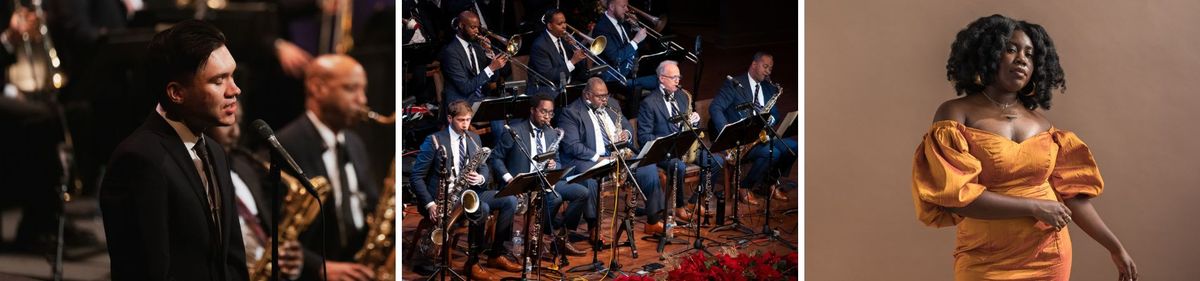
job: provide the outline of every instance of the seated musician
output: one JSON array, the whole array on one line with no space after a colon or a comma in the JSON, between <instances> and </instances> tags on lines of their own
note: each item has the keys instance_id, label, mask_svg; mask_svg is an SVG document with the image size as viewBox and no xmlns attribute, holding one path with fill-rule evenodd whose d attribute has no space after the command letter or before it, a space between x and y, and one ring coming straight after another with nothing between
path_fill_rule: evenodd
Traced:
<instances>
[{"instance_id":1,"label":"seated musician","mask_svg":"<svg viewBox=\"0 0 1200 281\"><path fill-rule=\"evenodd\" d=\"M458 14L457 22L455 26L456 34L442 51L440 60L442 73L447 82L444 89L442 106L444 108L454 101L463 100L473 103L484 99L486 95L485 85L503 75L498 73L507 63L508 57L500 56L493 60L488 58L486 49L477 43L480 36L479 17L473 12L468 10Z\"/></svg>"},{"instance_id":2,"label":"seated musician","mask_svg":"<svg viewBox=\"0 0 1200 281\"><path fill-rule=\"evenodd\" d=\"M372 181L367 152L362 138L348 128L361 121L366 102L365 89L367 85L365 70L352 58L342 55L324 55L314 59L305 70L306 113L279 130L278 139L308 177L325 176L333 187L323 206L323 214L313 221L312 225L327 225L325 237L320 227L311 227L300 235L300 240L305 248L305 259L302 280L315 280L321 276L321 244L325 245L325 265L330 279L337 280L343 279L362 280L373 277L373 270L352 262L354 254L362 247L367 232L366 217L374 208L379 195L379 184Z\"/></svg>"},{"instance_id":3,"label":"seated musician","mask_svg":"<svg viewBox=\"0 0 1200 281\"><path fill-rule=\"evenodd\" d=\"M718 130L727 124L752 116L752 111L757 112L774 96L778 94L779 89L770 83L766 83L774 64L772 55L760 52L755 54L747 74L733 77L737 84L727 81L720 89L709 108L712 123ZM740 184L743 202L755 205L759 203L748 190L754 191L760 194L771 194L774 199L787 200L786 195L777 188L767 189L780 177L787 174L798 157L790 152L797 152L797 142L793 139L775 139L770 143L774 146L773 153L767 145L757 143L746 155L746 161L753 161L753 166ZM771 117L769 121L773 127L782 119L777 107L770 109ZM737 107L750 102L752 109L741 110Z\"/></svg>"},{"instance_id":4,"label":"seated musician","mask_svg":"<svg viewBox=\"0 0 1200 281\"><path fill-rule=\"evenodd\" d=\"M610 96L606 85L600 78L594 77L589 79L582 98L571 103L563 112L558 122L559 127L563 129L565 136L562 144L560 160L565 167L574 167L577 172L585 171L603 159L616 160L616 153L610 149L610 144L615 143L627 142L630 151L636 151L639 146L629 130L631 125L628 119L621 117L620 108ZM660 234L663 230L663 224L659 220L658 212L664 208L664 198L659 186L659 180L656 167L652 165L644 165L635 169L635 179L646 197L645 208L647 223L643 232L647 234ZM589 229L596 223L594 211L589 211L584 213L588 220ZM584 184L594 189L598 189L599 185L595 183ZM626 152L625 158L632 156L632 152ZM592 190L592 194L599 194L598 190ZM588 210L595 210L594 204Z\"/></svg>"},{"instance_id":5,"label":"seated musician","mask_svg":"<svg viewBox=\"0 0 1200 281\"><path fill-rule=\"evenodd\" d=\"M491 168L502 181L500 186L504 186L519 174L534 172L535 166L543 163L531 163L527 155L534 156L547 152L561 150L553 147L562 147L554 142L561 139L560 130L551 127L550 121L554 110L553 99L547 96L536 96L531 99L530 119L518 121L511 125L510 134L515 134L519 140L514 140L512 135L498 136L498 145L491 158ZM565 237L569 231L577 228L589 201L589 189L581 184L567 183L565 178L554 183L555 194L547 194L542 197L545 201L542 227L543 234L555 235L557 239L545 241L554 241L559 251L568 255L581 256L586 252L575 249L571 243L567 243ZM556 219L557 211L565 200L570 202L562 220ZM544 163L546 170L559 168L558 161L551 159ZM543 251L555 248L548 245L542 247ZM523 146L525 150L516 146ZM555 232L551 233L551 226Z\"/></svg>"},{"instance_id":6,"label":"seated musician","mask_svg":"<svg viewBox=\"0 0 1200 281\"><path fill-rule=\"evenodd\" d=\"M638 117L639 125L637 130L638 142L644 144L658 138L682 131L689 128L685 124L673 122L671 119L681 115L685 116L681 122L687 122L691 129L699 126L700 118L699 114L691 110L691 98L679 87L680 77L680 71L676 61L667 60L660 63L656 70L659 81L659 87L649 96L642 100ZM656 163L668 176L670 182L674 184L676 194L674 204L676 218L686 221L691 221L692 215L684 204L685 193L684 186L684 178L687 166L682 159L682 155L672 155L672 158ZM711 178L701 178L701 185L706 181L717 182L720 177L720 168L724 161L710 153L701 153L697 160L699 165L711 168ZM686 200L690 204L696 203L696 193Z\"/></svg>"},{"instance_id":7,"label":"seated musician","mask_svg":"<svg viewBox=\"0 0 1200 281\"><path fill-rule=\"evenodd\" d=\"M490 267L511 272L518 272L521 268L520 264L507 257L508 250L502 243L511 239L513 228L513 218L518 204L515 196L496 198L497 190L485 190L489 169L485 160L475 171L464 171L465 166L480 148L480 137L469 130L470 121L474 113L465 101L454 101L448 108L449 127L428 136L422 144L412 169L410 179L412 190L417 199L420 215L437 223L441 219L439 211L452 212L436 200L441 190L442 181L466 177L467 186L461 190L474 190L479 196L479 206L476 212L480 216L485 216L493 209L499 210L494 239L489 248L489 258L487 262ZM474 280L487 280L493 275L475 263L477 252L472 251L467 261L468 273ZM472 238L474 246L482 244L483 227L474 227ZM440 179L439 173L447 165L450 179ZM458 188L451 182L450 191ZM448 159L439 160L443 152ZM446 196L460 196L461 194L442 194ZM482 220L476 224L482 226Z\"/></svg>"},{"instance_id":8,"label":"seated musician","mask_svg":"<svg viewBox=\"0 0 1200 281\"><path fill-rule=\"evenodd\" d=\"M272 203L269 192L264 187L265 163L251 152L239 146L241 132L242 108L239 101L235 116L235 125L210 127L205 133L222 146L229 159L230 175L234 188L234 203L237 211L240 231L246 252L247 266L252 273L256 270L255 265L260 259L271 259L271 248L270 234L275 225L270 213ZM280 241L279 247L281 276L288 280L299 279L303 262L303 251L298 241Z\"/></svg>"}]
</instances>

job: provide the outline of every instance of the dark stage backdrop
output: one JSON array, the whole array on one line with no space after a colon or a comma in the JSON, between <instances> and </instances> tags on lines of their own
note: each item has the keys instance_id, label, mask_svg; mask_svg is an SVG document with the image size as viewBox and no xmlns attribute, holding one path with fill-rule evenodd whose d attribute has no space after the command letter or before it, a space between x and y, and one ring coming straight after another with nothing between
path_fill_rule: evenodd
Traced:
<instances>
[{"instance_id":1,"label":"dark stage backdrop","mask_svg":"<svg viewBox=\"0 0 1200 281\"><path fill-rule=\"evenodd\" d=\"M997 13L1043 25L1055 41L1069 83L1066 95L1056 95L1049 117L1058 128L1074 131L1092 148L1106 183L1105 193L1093 202L1100 214L1132 254L1145 280L1195 280L1200 274L1195 258L1200 246L1196 198L1200 198L1200 149L1195 121L1200 119L1200 79L1196 79L1200 68L1200 2L1187 1L807 1L806 6L806 193L806 275L809 280L952 280L955 229L926 227L916 219L911 194L911 163L915 148L928 128L937 105L956 96L945 76L945 64L955 33L979 17ZM1107 251L1073 224L1070 229L1074 247L1073 280L1110 280L1118 276Z\"/></svg>"}]
</instances>

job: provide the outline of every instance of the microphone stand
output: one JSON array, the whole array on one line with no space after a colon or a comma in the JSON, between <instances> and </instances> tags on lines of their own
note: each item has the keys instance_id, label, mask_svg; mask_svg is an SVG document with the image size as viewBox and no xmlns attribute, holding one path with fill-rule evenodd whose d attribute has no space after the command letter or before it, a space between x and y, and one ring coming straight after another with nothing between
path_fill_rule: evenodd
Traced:
<instances>
[{"instance_id":1,"label":"microphone stand","mask_svg":"<svg viewBox=\"0 0 1200 281\"><path fill-rule=\"evenodd\" d=\"M430 216L440 216L439 220L434 227L446 223L452 210L445 210L448 206L451 194L448 194L449 190L449 163L450 161L446 152L442 147L436 145L435 140L435 153L439 154L441 163L440 168L439 177L443 180L439 181L442 197L439 208L440 214L430 214ZM440 249L441 256L435 270L427 280L445 280L449 274L456 280L467 280L461 274L453 270L450 259L450 248L449 238L450 234L449 225L445 225L443 228L441 251ZM471 252L473 245L468 245L466 253L468 264L472 257ZM468 238L470 244L470 239Z\"/></svg>"},{"instance_id":2,"label":"microphone stand","mask_svg":"<svg viewBox=\"0 0 1200 281\"><path fill-rule=\"evenodd\" d=\"M604 273L602 279L608 276L609 273L618 274L627 274L621 270L622 265L619 262L619 257L617 249L618 245L618 238L622 231L627 231L629 247L631 248L631 257L637 258L637 247L633 235L632 221L633 213L633 200L627 200L626 213L619 228L613 230L611 249L613 249L611 261L608 268L604 268L602 264L596 261L596 249L597 245L593 245L594 256L594 260L593 264L581 266L571 271L576 271L597 270L592 274L599 274ZM637 182L624 157L618 148L622 142L612 142L612 140L608 140L605 145L612 153L617 162L619 170L626 174L626 179L634 184L634 189L644 201L648 199L641 190L640 184ZM617 193L613 197L619 197L621 181L616 181L616 187ZM616 215L620 205L615 205L613 215L613 223L617 220ZM599 191L600 186L597 186L597 209L600 205ZM608 131L602 120L599 123L603 130ZM601 214L597 213L597 220L599 224ZM602 107L597 110L608 110L608 107ZM625 141L626 144L632 140L632 135L629 140ZM614 114L620 113L613 110ZM597 228L601 228L598 224ZM585 268L589 266L593 268Z\"/></svg>"},{"instance_id":3,"label":"microphone stand","mask_svg":"<svg viewBox=\"0 0 1200 281\"><path fill-rule=\"evenodd\" d=\"M766 236L765 239L778 242L793 250L798 249L791 242L786 240L779 236L778 232L772 230L769 225L770 221L771 205L772 198L770 198L770 193L774 190L768 190L768 195L766 204L764 210L765 219L760 233L754 233L734 238L740 240L747 239L758 236ZM775 150L775 142L781 137L769 126L765 126L762 131L766 133L768 139L765 144L768 148L768 163L774 163L773 155ZM759 115L756 108L753 115L765 124L770 124L763 116ZM780 90L783 90L779 85L772 83L768 79L766 81ZM795 152L785 146L783 149L795 156ZM769 113L774 108L774 103L771 108L765 108L761 110ZM776 183L779 183L781 175L777 175ZM780 91L777 95L783 93Z\"/></svg>"},{"instance_id":4,"label":"microphone stand","mask_svg":"<svg viewBox=\"0 0 1200 281\"><path fill-rule=\"evenodd\" d=\"M706 205L712 194L711 170L715 164L715 160L709 160L708 165L700 165L703 180L709 182L707 188L704 184L700 184L698 192L702 194L694 208L696 217L693 227L695 235L693 243L690 247L671 254L671 256L677 256L695 250L699 250L711 256L713 253L708 250L706 245L701 241L707 240L722 244L718 241L708 238L702 236L700 231L701 227L700 218L704 216L701 212L701 207ZM702 141L696 128L688 122L683 122L686 127L695 135L700 146L700 156L711 159L712 155L709 146ZM660 241L660 249L662 244Z\"/></svg>"},{"instance_id":5,"label":"microphone stand","mask_svg":"<svg viewBox=\"0 0 1200 281\"><path fill-rule=\"evenodd\" d=\"M547 208L548 202L543 198L548 194L552 194L556 197L562 198L553 188L544 173L544 171L531 155L525 148L516 132L508 127L509 136L513 139L515 145L530 162L535 166L533 170L538 176L539 182L542 186L540 194L536 193L526 200L529 202L540 202L543 207L539 210L526 212L526 228L525 239L530 242L524 248L524 262L525 268L522 272L519 280L528 280L528 274L534 266L530 263L540 263L541 259L540 243L529 239L530 236L538 237L542 234L530 234L530 225L536 223L542 214L539 213ZM543 269L549 270L562 276L566 275L554 268L545 268L540 266L536 266L540 276ZM555 256L559 256L559 249L557 249L557 242L552 247ZM552 223L547 225L552 233L552 236L554 232ZM563 264L567 262L566 256L561 256ZM531 254L534 257L532 262L530 258ZM553 216L551 216L551 223L553 220Z\"/></svg>"}]
</instances>

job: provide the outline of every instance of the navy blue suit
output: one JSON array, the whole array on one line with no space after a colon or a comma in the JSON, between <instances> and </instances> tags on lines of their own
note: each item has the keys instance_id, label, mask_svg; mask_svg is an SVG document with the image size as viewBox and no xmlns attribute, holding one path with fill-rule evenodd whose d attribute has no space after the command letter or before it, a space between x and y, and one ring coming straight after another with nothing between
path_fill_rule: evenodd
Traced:
<instances>
[{"instance_id":1,"label":"navy blue suit","mask_svg":"<svg viewBox=\"0 0 1200 281\"><path fill-rule=\"evenodd\" d=\"M461 44L457 35L448 39L448 43L441 53L441 71L447 81L443 93L443 106L447 105L456 100L466 100L471 103L483 100L485 96L481 88L490 81L501 75L498 71L491 77L487 76L485 68L491 63L491 59L487 58L483 47L468 39L469 46L475 50L479 73L475 73L475 66L471 65L470 57Z\"/></svg>"},{"instance_id":2,"label":"navy blue suit","mask_svg":"<svg viewBox=\"0 0 1200 281\"><path fill-rule=\"evenodd\" d=\"M542 30L533 42L530 54L529 65L532 70L544 76L552 82L556 84L560 83L562 75L566 77L570 78L572 74L568 67L563 54L559 52L547 30ZM537 93L546 92L544 88L549 86L539 81L530 74L528 82L532 82L528 88L528 93ZM569 40L560 40L567 58L571 57L577 48L571 44ZM575 66L576 71L585 68L581 61ZM557 97L557 91L554 91L553 97Z\"/></svg>"},{"instance_id":3,"label":"navy blue suit","mask_svg":"<svg viewBox=\"0 0 1200 281\"><path fill-rule=\"evenodd\" d=\"M542 135L544 145L539 149L530 147L532 136L532 124L528 121L522 120L511 125L511 131L519 137L519 141L514 141L511 135L498 136L498 146L491 156L490 163L493 170L502 187L507 187L507 182L503 180L506 173L515 178L518 174L531 172L529 159L526 153L535 156L543 152L550 152L555 140L559 137L558 131L551 128L543 128ZM578 227L580 219L589 201L589 188L581 184L569 183L563 178L554 184L558 196L547 194L544 198L544 211L543 215L544 223L551 223L556 228L565 227L570 230ZM571 201L561 223L554 220L557 211L564 201ZM544 233L550 233L551 228L543 226ZM557 156L554 161L562 163ZM558 163L560 169L565 167Z\"/></svg>"},{"instance_id":4,"label":"navy blue suit","mask_svg":"<svg viewBox=\"0 0 1200 281\"><path fill-rule=\"evenodd\" d=\"M670 122L671 115L666 103L664 91L660 87L642 101L638 115L639 125L637 132L637 137L640 143L647 143L655 139L682 131L682 124ZM686 172L686 164L681 159L682 155L673 155L673 158L662 161L656 164L674 180L677 195L675 201L676 207L682 207L685 195L684 184L684 179ZM720 168L723 164L723 159L710 155L698 158L698 165L711 168L711 176L708 180L715 183L720 176ZM677 111L674 115L687 114L684 112L691 102L687 96L680 91L676 91L673 95ZM693 203L697 200L694 195L687 200Z\"/></svg>"},{"instance_id":5,"label":"navy blue suit","mask_svg":"<svg viewBox=\"0 0 1200 281\"><path fill-rule=\"evenodd\" d=\"M601 14L596 20L596 24L592 33L592 37L605 36L607 41L606 47L600 56L621 74L627 77L633 77L636 73L632 73L633 63L637 55L637 50L635 45L629 41L636 33L632 32L623 22L615 27L605 14ZM616 81L615 76L610 73L606 72L601 77L606 81ZM623 40L618 32L617 28L621 28L628 37Z\"/></svg>"},{"instance_id":6,"label":"navy blue suit","mask_svg":"<svg viewBox=\"0 0 1200 281\"><path fill-rule=\"evenodd\" d=\"M455 158L459 157L450 146L451 141L448 127L428 136L422 144L416 159L413 163L410 179L411 187L419 203L418 209L422 216L429 217L428 211L425 206L436 199L436 195L440 193L441 178L439 172L444 164L440 161L441 150L445 150L448 163L452 164ZM485 190L490 173L486 160L479 167L477 172L486 179L481 185L469 187L476 191L480 199L478 214L487 215L493 208L501 211L497 217L496 232L491 248L490 256L494 257L506 254L508 250L503 246L503 242L511 239L513 219L516 210L517 200L513 195L496 199L497 190ZM476 145L480 143L479 135L469 132L464 132L470 140L468 140L466 155L468 160L479 149ZM475 240L482 238L482 228L472 229ZM451 167L449 177L455 178L454 171ZM438 147L434 147L434 139L437 139ZM461 194L451 194L448 196L458 196Z\"/></svg>"},{"instance_id":7,"label":"navy blue suit","mask_svg":"<svg viewBox=\"0 0 1200 281\"><path fill-rule=\"evenodd\" d=\"M575 167L575 173L586 171L598 162L591 160L596 154L595 144L598 139L605 145L603 136L596 135L594 126L591 118L592 112L585 98L581 98L567 106L558 120L558 124L565 136L560 147L560 157L563 167L571 166ZM653 165L643 165L636 168L635 177L647 199L646 206L647 220L651 225L658 222L658 212L664 208L664 197L659 187L660 183L657 172L657 168ZM604 109L614 125L619 123L626 130L632 129L632 124L620 115L620 108L613 99L609 98L607 103L615 109ZM631 138L628 147L636 152L639 148L635 138ZM592 184L588 187L599 185ZM594 210L594 205L589 210ZM594 190L593 194L597 194Z\"/></svg>"},{"instance_id":8,"label":"navy blue suit","mask_svg":"<svg viewBox=\"0 0 1200 281\"><path fill-rule=\"evenodd\" d=\"M785 175L795 162L798 155L788 153L797 151L797 142L792 139L778 139L772 142L774 153L768 146L761 144L754 146L746 156L748 161L753 161L754 164L746 178L739 185L744 188L751 188L758 184L761 178L766 183L773 182L775 178ZM753 102L753 89L749 82L748 74L733 77L743 86L738 88L732 82L726 81L710 105L710 119L715 127L715 131L718 131L727 124L741 120L752 115L748 110L738 110L737 105ZM778 94L778 89L770 84L760 83L764 104L774 96ZM777 122L781 119L778 107L771 109L771 114Z\"/></svg>"}]
</instances>

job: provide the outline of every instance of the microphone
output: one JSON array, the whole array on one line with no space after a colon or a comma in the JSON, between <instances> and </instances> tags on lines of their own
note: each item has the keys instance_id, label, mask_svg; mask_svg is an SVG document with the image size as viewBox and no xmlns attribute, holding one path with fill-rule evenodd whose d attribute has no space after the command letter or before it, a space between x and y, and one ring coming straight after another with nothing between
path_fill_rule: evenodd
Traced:
<instances>
[{"instance_id":1,"label":"microphone","mask_svg":"<svg viewBox=\"0 0 1200 281\"><path fill-rule=\"evenodd\" d=\"M737 88L744 88L742 84L736 80L731 76L730 75L726 75L726 80L733 83Z\"/></svg>"},{"instance_id":2,"label":"microphone","mask_svg":"<svg viewBox=\"0 0 1200 281\"><path fill-rule=\"evenodd\" d=\"M265 121L259 119L252 122L251 126L255 129L262 138L265 139L270 149L284 160L283 170L296 177L305 189L314 197L318 194L309 179L304 173L291 156L286 151L278 141L273 131Z\"/></svg>"}]
</instances>

